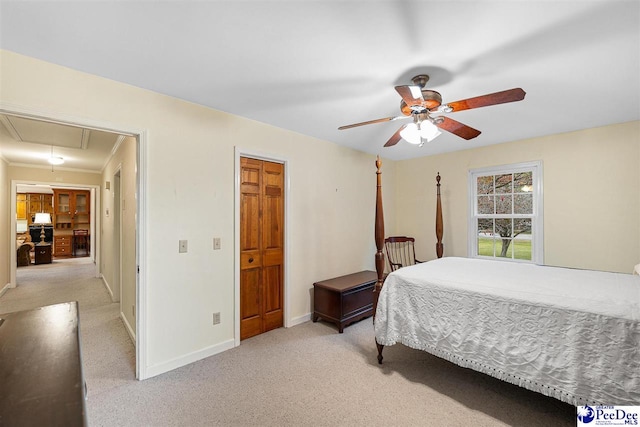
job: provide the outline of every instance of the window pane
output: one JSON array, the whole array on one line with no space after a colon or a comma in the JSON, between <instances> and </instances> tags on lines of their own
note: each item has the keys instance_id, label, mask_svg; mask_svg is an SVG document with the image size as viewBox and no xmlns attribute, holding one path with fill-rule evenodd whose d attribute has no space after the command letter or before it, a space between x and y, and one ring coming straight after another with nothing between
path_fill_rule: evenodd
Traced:
<instances>
[{"instance_id":1,"label":"window pane","mask_svg":"<svg viewBox=\"0 0 640 427\"><path fill-rule=\"evenodd\" d=\"M478 255L484 256L488 256L493 257L494 255L494 239L485 237L478 237L478 247L477 251Z\"/></svg>"},{"instance_id":2,"label":"window pane","mask_svg":"<svg viewBox=\"0 0 640 427\"><path fill-rule=\"evenodd\" d=\"M495 233L504 238L508 238L512 237L512 219L508 218L500 218L495 220Z\"/></svg>"},{"instance_id":3,"label":"window pane","mask_svg":"<svg viewBox=\"0 0 640 427\"><path fill-rule=\"evenodd\" d=\"M530 192L526 194L514 194L514 214L533 214L533 196Z\"/></svg>"},{"instance_id":4,"label":"window pane","mask_svg":"<svg viewBox=\"0 0 640 427\"><path fill-rule=\"evenodd\" d=\"M496 214L512 214L512 194L505 195L495 196L496 200Z\"/></svg>"},{"instance_id":5,"label":"window pane","mask_svg":"<svg viewBox=\"0 0 640 427\"><path fill-rule=\"evenodd\" d=\"M496 239L496 243L495 256L498 257L512 258L512 244L511 246L512 240L507 238L505 239Z\"/></svg>"},{"instance_id":6,"label":"window pane","mask_svg":"<svg viewBox=\"0 0 640 427\"><path fill-rule=\"evenodd\" d=\"M493 194L493 176L481 176L477 178L477 194Z\"/></svg>"},{"instance_id":7,"label":"window pane","mask_svg":"<svg viewBox=\"0 0 640 427\"><path fill-rule=\"evenodd\" d=\"M478 235L477 244L477 251L478 255L489 256L494 257L493 220L494 219L477 219L477 231Z\"/></svg>"},{"instance_id":8,"label":"window pane","mask_svg":"<svg viewBox=\"0 0 640 427\"><path fill-rule=\"evenodd\" d=\"M477 229L479 234L485 234L489 236L493 236L493 219L478 219L477 222Z\"/></svg>"},{"instance_id":9,"label":"window pane","mask_svg":"<svg viewBox=\"0 0 640 427\"><path fill-rule=\"evenodd\" d=\"M520 173L514 173L514 188L515 192L533 192L532 172L524 172Z\"/></svg>"},{"instance_id":10,"label":"window pane","mask_svg":"<svg viewBox=\"0 0 640 427\"><path fill-rule=\"evenodd\" d=\"M531 260L531 241L530 234L528 239L514 239L512 243L513 248L514 252L514 258L521 260Z\"/></svg>"},{"instance_id":11,"label":"window pane","mask_svg":"<svg viewBox=\"0 0 640 427\"><path fill-rule=\"evenodd\" d=\"M490 196L484 195L486 196L478 196L477 200L478 206L478 214L495 214L494 201L494 196Z\"/></svg>"},{"instance_id":12,"label":"window pane","mask_svg":"<svg viewBox=\"0 0 640 427\"><path fill-rule=\"evenodd\" d=\"M514 233L513 231L514 236L519 235L523 237L521 238L526 238L526 236L522 236L528 234L530 239L531 232L531 228L532 220L529 218L518 218L514 220Z\"/></svg>"},{"instance_id":13,"label":"window pane","mask_svg":"<svg viewBox=\"0 0 640 427\"><path fill-rule=\"evenodd\" d=\"M498 194L513 193L513 174L506 174L504 175L497 175L495 181L495 192Z\"/></svg>"}]
</instances>

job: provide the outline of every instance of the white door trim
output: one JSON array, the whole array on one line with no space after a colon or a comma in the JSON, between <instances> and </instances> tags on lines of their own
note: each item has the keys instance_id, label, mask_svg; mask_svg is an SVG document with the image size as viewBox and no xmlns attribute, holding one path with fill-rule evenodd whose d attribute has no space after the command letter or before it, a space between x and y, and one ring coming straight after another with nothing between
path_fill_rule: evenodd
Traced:
<instances>
[{"instance_id":1,"label":"white door trim","mask_svg":"<svg viewBox=\"0 0 640 427\"><path fill-rule=\"evenodd\" d=\"M245 149L235 146L235 180L234 215L234 344L236 347L240 345L240 255L239 251L240 245L240 158L244 157L284 164L284 184L285 188L284 213L284 276L283 280L284 296L283 319L285 328L292 326L289 317L289 301L290 297L288 253L289 249L289 193L290 187L289 160L284 156L261 152L256 150L249 149Z\"/></svg>"}]
</instances>

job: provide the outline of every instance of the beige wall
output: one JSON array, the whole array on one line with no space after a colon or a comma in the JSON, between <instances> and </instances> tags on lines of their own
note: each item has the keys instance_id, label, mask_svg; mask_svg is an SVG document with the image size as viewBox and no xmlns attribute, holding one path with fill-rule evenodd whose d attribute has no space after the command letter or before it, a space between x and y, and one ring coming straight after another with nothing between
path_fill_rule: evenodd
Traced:
<instances>
[{"instance_id":1,"label":"beige wall","mask_svg":"<svg viewBox=\"0 0 640 427\"><path fill-rule=\"evenodd\" d=\"M136 293L136 154L136 139L132 137L126 137L122 142L105 168L102 175L102 207L100 215L102 220L101 261L101 269L104 281L110 290L114 300L120 302L121 315L131 334L135 335L136 326L135 317ZM119 171L120 177L120 214L116 208L115 198L116 194L116 181L113 176ZM121 243L117 245L115 225L119 217L120 223ZM116 277L117 261L116 257L121 258L121 278ZM108 180L110 184L110 190L105 189L105 184ZM109 215L105 215L108 209Z\"/></svg>"},{"instance_id":2,"label":"beige wall","mask_svg":"<svg viewBox=\"0 0 640 427\"><path fill-rule=\"evenodd\" d=\"M418 239L417 256L429 259L435 258L435 235L433 214L435 210L435 176L438 171L442 174L442 195L444 215L444 235L445 255L467 256L468 171L475 168L539 160L543 161L544 197L544 243L545 263L551 265L628 272L640 259L640 169L638 161L640 148L640 121L615 125L491 146L401 162L397 165L396 198L397 221L396 228L399 234L415 235Z\"/></svg>"},{"instance_id":3,"label":"beige wall","mask_svg":"<svg viewBox=\"0 0 640 427\"><path fill-rule=\"evenodd\" d=\"M8 177L8 165L0 156L0 294L10 284L11 250L15 250L15 244L14 239L10 237L12 233L10 229L11 213L11 206L10 199L11 195L10 186L10 181ZM0 314L2 311L2 306L0 303Z\"/></svg>"},{"instance_id":4,"label":"beige wall","mask_svg":"<svg viewBox=\"0 0 640 427\"><path fill-rule=\"evenodd\" d=\"M116 124L121 128L143 129L147 132L146 199L146 257L140 261L146 273L146 359L140 362L149 372L158 373L214 352L234 339L234 172L235 146L287 159L290 188L288 203L288 263L290 298L289 321L306 320L310 312L312 283L316 281L373 267L373 210L375 198L375 172L373 156L253 121L8 52L2 50L0 60L0 85L2 89L2 103ZM188 240L189 253L178 254L178 242L181 238ZM222 250L212 251L212 237L221 237ZM212 326L212 312L221 312L221 325Z\"/></svg>"}]
</instances>

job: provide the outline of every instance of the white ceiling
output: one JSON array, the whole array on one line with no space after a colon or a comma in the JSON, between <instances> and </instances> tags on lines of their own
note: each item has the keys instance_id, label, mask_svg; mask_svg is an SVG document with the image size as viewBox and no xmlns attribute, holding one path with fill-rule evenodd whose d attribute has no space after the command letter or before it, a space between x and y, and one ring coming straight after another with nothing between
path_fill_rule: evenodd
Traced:
<instances>
[{"instance_id":1,"label":"white ceiling","mask_svg":"<svg viewBox=\"0 0 640 427\"><path fill-rule=\"evenodd\" d=\"M8 50L218 109L307 135L393 159L404 159L640 119L640 2L608 0L556 1L362 1L350 0L246 1L95 1L0 2L0 47ZM432 77L426 87L441 92L444 103L517 87L528 93L523 101L455 113L449 116L483 132L469 142L447 132L419 149L402 141L395 147L382 148L401 123L391 122L338 131L340 125L399 115L400 98L393 86L411 83L411 77L424 72Z\"/></svg>"},{"instance_id":2,"label":"white ceiling","mask_svg":"<svg viewBox=\"0 0 640 427\"><path fill-rule=\"evenodd\" d=\"M122 141L122 137L117 134L52 123L14 116L0 115L0 153L10 164L36 166L53 167L59 169L81 170L91 172L101 172L112 153ZM49 166L48 159L52 157L62 157L64 161L63 165Z\"/></svg>"}]
</instances>

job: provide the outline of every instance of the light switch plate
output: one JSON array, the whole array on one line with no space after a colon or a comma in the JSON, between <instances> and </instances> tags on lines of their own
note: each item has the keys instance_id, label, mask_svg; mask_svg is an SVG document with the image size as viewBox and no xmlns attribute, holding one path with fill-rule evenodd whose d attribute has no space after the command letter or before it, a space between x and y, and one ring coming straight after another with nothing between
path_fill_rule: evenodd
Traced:
<instances>
[{"instance_id":1,"label":"light switch plate","mask_svg":"<svg viewBox=\"0 0 640 427\"><path fill-rule=\"evenodd\" d=\"M187 251L187 240L180 240L179 243L179 253L186 253Z\"/></svg>"},{"instance_id":2,"label":"light switch plate","mask_svg":"<svg viewBox=\"0 0 640 427\"><path fill-rule=\"evenodd\" d=\"M220 250L221 248L221 239L218 237L213 239L213 249L216 250Z\"/></svg>"}]
</instances>

